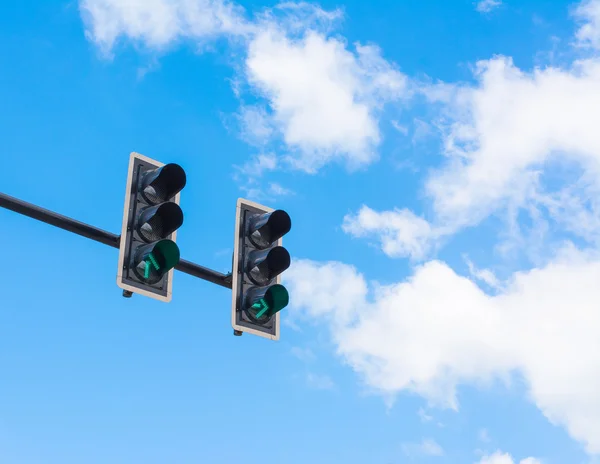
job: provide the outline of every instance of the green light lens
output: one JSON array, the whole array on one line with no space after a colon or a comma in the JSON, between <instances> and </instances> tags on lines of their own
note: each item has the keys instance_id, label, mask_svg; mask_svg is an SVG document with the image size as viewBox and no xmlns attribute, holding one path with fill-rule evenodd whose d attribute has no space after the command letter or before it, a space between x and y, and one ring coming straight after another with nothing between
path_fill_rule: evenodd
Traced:
<instances>
[{"instance_id":1,"label":"green light lens","mask_svg":"<svg viewBox=\"0 0 600 464\"><path fill-rule=\"evenodd\" d=\"M269 302L270 310L270 317L287 306L289 302L289 294L286 288L283 285L277 284L270 287L267 291L265 295L265 299Z\"/></svg>"},{"instance_id":2,"label":"green light lens","mask_svg":"<svg viewBox=\"0 0 600 464\"><path fill-rule=\"evenodd\" d=\"M164 272L165 272L173 268L179 263L180 259L180 252L178 247L174 241L166 239L158 242L154 248L154 253L160 253L163 258L163 262Z\"/></svg>"},{"instance_id":3,"label":"green light lens","mask_svg":"<svg viewBox=\"0 0 600 464\"><path fill-rule=\"evenodd\" d=\"M162 277L169 271L177 265L180 259L180 254L178 246L172 241L167 239L157 242L154 246L149 245L142 248L137 255L135 270L138 277L147 283L152 284L159 282Z\"/></svg>"},{"instance_id":4,"label":"green light lens","mask_svg":"<svg viewBox=\"0 0 600 464\"><path fill-rule=\"evenodd\" d=\"M249 307L248 311L253 318L261 322L265 322L288 305L289 301L289 294L286 288L282 285L276 284L267 289L263 297L257 300Z\"/></svg>"}]
</instances>

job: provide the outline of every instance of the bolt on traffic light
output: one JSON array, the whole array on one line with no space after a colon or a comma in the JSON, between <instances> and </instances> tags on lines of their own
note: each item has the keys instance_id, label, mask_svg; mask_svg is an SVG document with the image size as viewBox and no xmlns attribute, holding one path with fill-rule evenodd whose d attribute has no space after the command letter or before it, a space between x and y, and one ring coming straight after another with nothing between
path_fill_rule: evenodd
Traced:
<instances>
[{"instance_id":1,"label":"bolt on traffic light","mask_svg":"<svg viewBox=\"0 0 600 464\"><path fill-rule=\"evenodd\" d=\"M289 304L289 295L287 289L280 283L282 274L290 265L290 254L282 245L282 237L291 230L291 219L285 211L277 210L240 198L237 203L236 213L235 236L232 277L232 325L236 335L246 332L274 340L279 340L279 312Z\"/></svg>"},{"instance_id":2,"label":"bolt on traffic light","mask_svg":"<svg viewBox=\"0 0 600 464\"><path fill-rule=\"evenodd\" d=\"M137 293L166 302L171 300L172 292L173 268L179 263L180 253L176 242L176 232L183 223L183 213L179 205L181 190L186 186L186 173L179 165L173 163L165 164L136 153L131 153L127 181L119 257L117 285L124 290L124 296Z\"/></svg>"}]
</instances>

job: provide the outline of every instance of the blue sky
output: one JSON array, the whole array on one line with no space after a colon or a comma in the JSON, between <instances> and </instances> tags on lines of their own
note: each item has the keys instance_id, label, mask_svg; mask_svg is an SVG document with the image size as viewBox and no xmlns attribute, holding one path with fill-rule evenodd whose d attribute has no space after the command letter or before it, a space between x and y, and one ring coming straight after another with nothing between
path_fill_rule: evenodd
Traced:
<instances>
[{"instance_id":1,"label":"blue sky","mask_svg":"<svg viewBox=\"0 0 600 464\"><path fill-rule=\"evenodd\" d=\"M0 191L114 232L120 229L129 152L183 165L189 179L180 201L186 218L177 238L183 257L226 273L230 269L236 199L241 196L288 210L294 226L285 240L294 262L283 278L291 293L279 343L250 336L232 337L229 295L227 290L176 272L173 299L168 305L140 296L125 300L115 283L118 251L6 211L0 211L4 247L1 277L5 287L0 321L0 463L368 463L435 462L493 464L590 463L600 456L600 311L599 202L600 182L600 1L401 1L286 3L210 0L84 0L19 2L4 6L0 21Z\"/></svg>"}]
</instances>

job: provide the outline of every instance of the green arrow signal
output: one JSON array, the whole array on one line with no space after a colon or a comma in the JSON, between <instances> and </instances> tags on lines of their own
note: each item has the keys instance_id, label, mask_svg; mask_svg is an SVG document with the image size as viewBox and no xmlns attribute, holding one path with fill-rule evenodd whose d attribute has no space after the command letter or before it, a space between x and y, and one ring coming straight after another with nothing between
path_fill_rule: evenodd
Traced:
<instances>
[{"instance_id":1,"label":"green arrow signal","mask_svg":"<svg viewBox=\"0 0 600 464\"><path fill-rule=\"evenodd\" d=\"M159 266L153 254L151 252L148 256L149 261L150 261L157 271L159 270Z\"/></svg>"},{"instance_id":2,"label":"green arrow signal","mask_svg":"<svg viewBox=\"0 0 600 464\"><path fill-rule=\"evenodd\" d=\"M258 311L255 317L259 318L270 308L264 299L265 298L261 298L260 300L252 305L252 308Z\"/></svg>"},{"instance_id":3,"label":"green arrow signal","mask_svg":"<svg viewBox=\"0 0 600 464\"><path fill-rule=\"evenodd\" d=\"M158 272L160 268L153 254L151 252L147 257L145 262L144 277L146 279L148 279L150 275L151 263Z\"/></svg>"}]
</instances>

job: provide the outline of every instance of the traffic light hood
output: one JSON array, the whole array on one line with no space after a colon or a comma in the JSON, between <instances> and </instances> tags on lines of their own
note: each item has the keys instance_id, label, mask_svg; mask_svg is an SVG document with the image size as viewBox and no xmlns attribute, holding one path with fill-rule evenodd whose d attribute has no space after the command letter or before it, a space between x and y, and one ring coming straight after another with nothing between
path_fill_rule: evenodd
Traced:
<instances>
[{"instance_id":1,"label":"traffic light hood","mask_svg":"<svg viewBox=\"0 0 600 464\"><path fill-rule=\"evenodd\" d=\"M166 238L180 227L183 223L184 215L179 205L173 202L166 202L159 205L147 207L142 210L139 217L137 227L138 232L144 241L148 243L158 240Z\"/></svg>"},{"instance_id":2,"label":"traffic light hood","mask_svg":"<svg viewBox=\"0 0 600 464\"><path fill-rule=\"evenodd\" d=\"M172 198L184 188L186 184L186 174L182 167L175 163L171 163L145 173L141 180L140 190L143 197L149 204L156 205L162 203Z\"/></svg>"},{"instance_id":3,"label":"traffic light hood","mask_svg":"<svg viewBox=\"0 0 600 464\"><path fill-rule=\"evenodd\" d=\"M287 212L279 209L269 213L259 214L252 216L249 221L249 239L258 249L264 249L270 246L275 242L286 234L291 230L291 219Z\"/></svg>"},{"instance_id":4,"label":"traffic light hood","mask_svg":"<svg viewBox=\"0 0 600 464\"><path fill-rule=\"evenodd\" d=\"M271 249L254 251L249 253L246 271L250 279L257 285L264 286L270 284L272 280L287 269L288 269L291 263L291 258L287 249L281 246L277 246Z\"/></svg>"}]
</instances>

